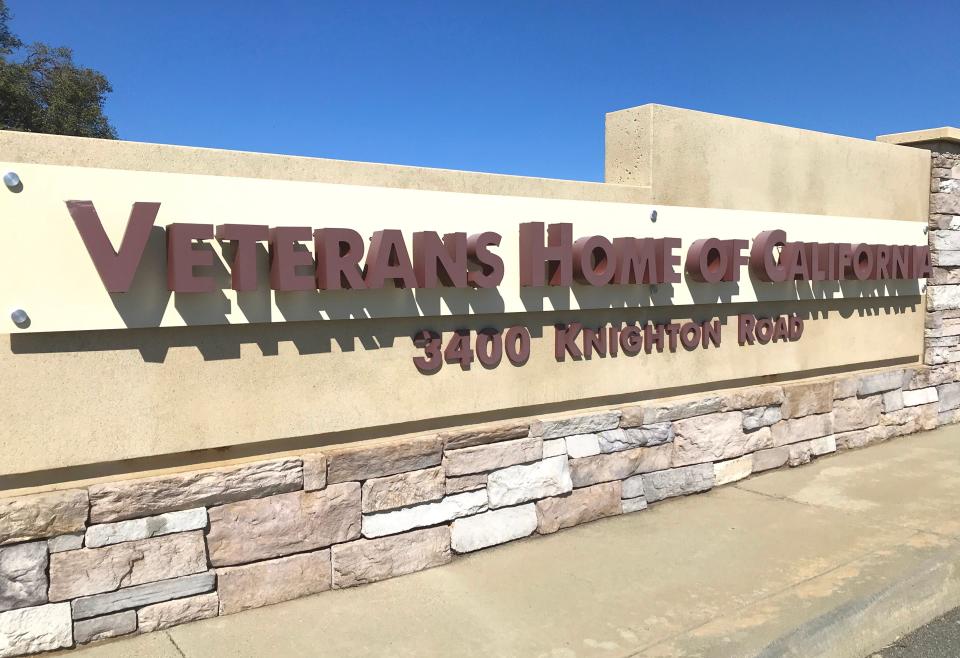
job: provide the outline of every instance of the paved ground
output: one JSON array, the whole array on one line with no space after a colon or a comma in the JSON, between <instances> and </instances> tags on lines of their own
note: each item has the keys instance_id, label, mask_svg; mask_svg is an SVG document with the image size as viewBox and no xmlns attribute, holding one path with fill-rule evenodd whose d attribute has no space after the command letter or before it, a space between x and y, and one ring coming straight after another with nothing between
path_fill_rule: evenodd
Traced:
<instances>
[{"instance_id":1,"label":"paved ground","mask_svg":"<svg viewBox=\"0 0 960 658\"><path fill-rule=\"evenodd\" d=\"M915 630L875 654L870 658L939 658L960 656L960 607Z\"/></svg>"},{"instance_id":2,"label":"paved ground","mask_svg":"<svg viewBox=\"0 0 960 658\"><path fill-rule=\"evenodd\" d=\"M330 592L297 601L79 650L80 658L242 656L395 656L417 658L460 656L624 657L629 656L844 656L864 658L916 627L960 605L960 432L956 427L894 440L878 446L825 458L805 467L763 474L706 494L664 502L645 511L483 551L437 569L360 588Z\"/></svg>"}]
</instances>

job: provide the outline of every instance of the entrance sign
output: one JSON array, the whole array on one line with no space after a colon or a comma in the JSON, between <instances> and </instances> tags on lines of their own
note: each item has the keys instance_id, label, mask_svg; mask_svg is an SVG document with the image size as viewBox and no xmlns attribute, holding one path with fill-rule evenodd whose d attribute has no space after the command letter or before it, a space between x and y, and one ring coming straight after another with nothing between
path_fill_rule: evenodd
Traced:
<instances>
[{"instance_id":1,"label":"entrance sign","mask_svg":"<svg viewBox=\"0 0 960 658\"><path fill-rule=\"evenodd\" d=\"M6 329L10 333L318 320L417 317L686 306L817 299L916 296L931 267L925 237L918 222L484 195L330 184L14 163L1 164L25 180L23 192L4 196L2 236L8 252L2 302L30 314L29 327Z\"/></svg>"}]
</instances>

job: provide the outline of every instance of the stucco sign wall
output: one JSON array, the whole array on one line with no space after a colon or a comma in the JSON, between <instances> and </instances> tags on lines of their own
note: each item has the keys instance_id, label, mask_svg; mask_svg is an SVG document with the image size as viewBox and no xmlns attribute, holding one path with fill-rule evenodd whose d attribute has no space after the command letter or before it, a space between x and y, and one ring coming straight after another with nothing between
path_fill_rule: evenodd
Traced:
<instances>
[{"instance_id":1,"label":"stucco sign wall","mask_svg":"<svg viewBox=\"0 0 960 658\"><path fill-rule=\"evenodd\" d=\"M900 213L845 216L641 204L651 191L623 186L501 177L162 146L5 133L6 171L17 171L23 186L0 194L0 238L7 247L0 286L2 317L0 367L18 382L1 398L0 411L12 431L0 436L3 475L228 447L232 451L281 449L290 442L341 441L431 431L438 428L748 383L771 378L918 362L923 340L923 284L928 264L922 218ZM57 448L43 451L21 437L42 437ZM879 181L893 186L901 175Z\"/></svg>"}]
</instances>

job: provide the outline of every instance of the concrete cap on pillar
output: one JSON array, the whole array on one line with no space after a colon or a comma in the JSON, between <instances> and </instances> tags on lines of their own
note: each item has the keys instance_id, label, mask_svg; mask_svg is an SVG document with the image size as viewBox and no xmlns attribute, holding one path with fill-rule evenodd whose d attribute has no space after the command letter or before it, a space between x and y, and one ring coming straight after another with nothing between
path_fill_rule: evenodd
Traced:
<instances>
[{"instance_id":1,"label":"concrete cap on pillar","mask_svg":"<svg viewBox=\"0 0 960 658\"><path fill-rule=\"evenodd\" d=\"M960 143L960 128L949 127L936 128L892 134L881 135L876 138L877 141L893 144L912 146L921 146L926 144L947 142Z\"/></svg>"}]
</instances>

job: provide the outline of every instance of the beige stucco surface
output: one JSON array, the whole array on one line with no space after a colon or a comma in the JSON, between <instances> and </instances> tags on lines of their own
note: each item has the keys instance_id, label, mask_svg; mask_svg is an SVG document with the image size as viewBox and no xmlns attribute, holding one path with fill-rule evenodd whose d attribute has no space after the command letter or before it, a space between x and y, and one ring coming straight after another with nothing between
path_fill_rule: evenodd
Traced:
<instances>
[{"instance_id":1,"label":"beige stucco surface","mask_svg":"<svg viewBox=\"0 0 960 658\"><path fill-rule=\"evenodd\" d=\"M783 374L787 376L895 360L917 361L923 316L920 297L899 300L765 303L727 306L723 312L804 313L808 316L802 338L795 342L739 347L734 320L728 318L719 348L556 362L554 355L554 324L575 319L596 327L606 321L665 320L671 311L611 310L433 319L427 326L442 331L523 324L533 333L531 356L526 365L485 368L475 361L467 371L450 362L434 375L420 374L411 359L420 353L409 338L425 324L419 319L332 321L222 327L195 327L3 336L0 366L9 385L0 400L4 429L0 437L0 475L238 445L269 453L290 444L303 449L326 443L433 430L443 427L665 395L684 387L724 387ZM716 307L692 307L687 317L703 320L715 315Z\"/></svg>"},{"instance_id":2,"label":"beige stucco surface","mask_svg":"<svg viewBox=\"0 0 960 658\"><path fill-rule=\"evenodd\" d=\"M42 164L252 178L470 193L641 203L649 200L649 191L638 186L552 179L318 158L87 138L0 131L0 153L4 160Z\"/></svg>"},{"instance_id":3,"label":"beige stucco surface","mask_svg":"<svg viewBox=\"0 0 960 658\"><path fill-rule=\"evenodd\" d=\"M651 203L728 208L925 221L928 211L929 153L916 149L658 105L651 104L609 113L606 117L606 182L616 184L631 184L651 188Z\"/></svg>"}]
</instances>

